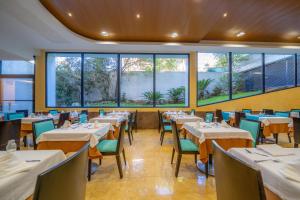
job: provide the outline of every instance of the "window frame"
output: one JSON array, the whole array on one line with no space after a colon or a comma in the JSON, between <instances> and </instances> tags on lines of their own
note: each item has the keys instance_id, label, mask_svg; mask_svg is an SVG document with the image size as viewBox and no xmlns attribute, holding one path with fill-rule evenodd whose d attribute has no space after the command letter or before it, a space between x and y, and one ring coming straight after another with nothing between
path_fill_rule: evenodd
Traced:
<instances>
[{"instance_id":1,"label":"window frame","mask_svg":"<svg viewBox=\"0 0 300 200\"><path fill-rule=\"evenodd\" d=\"M66 108L66 109L70 108L74 109L79 108L137 108L135 109L142 108L189 108L190 106L190 53L135 53L137 52L131 53L125 53L103 52L70 52L64 51L60 52L56 51L46 51L45 54L45 108ZM152 55L153 61L153 92L157 91L156 90L156 82L155 84L156 78L156 55L180 55L187 56L188 62L187 60L188 80L187 89L188 95L187 104L184 106L174 106L162 107L156 106L156 102L154 98L153 101L152 106L121 106L121 90L120 86L121 82L121 55ZM48 80L47 82L48 76L48 54L64 54L62 53L71 54L80 54L81 56L81 106L67 107L48 106ZM84 106L84 92L83 88L84 76L84 54L113 54L117 55L117 68L118 72L117 79L117 102L116 106Z\"/></svg>"}]
</instances>

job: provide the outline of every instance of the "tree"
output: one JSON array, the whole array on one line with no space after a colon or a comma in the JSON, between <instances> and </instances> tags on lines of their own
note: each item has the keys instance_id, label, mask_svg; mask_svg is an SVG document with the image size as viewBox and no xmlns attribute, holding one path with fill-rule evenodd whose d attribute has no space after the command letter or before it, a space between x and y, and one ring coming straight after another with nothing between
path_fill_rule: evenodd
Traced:
<instances>
[{"instance_id":1,"label":"tree","mask_svg":"<svg viewBox=\"0 0 300 200\"><path fill-rule=\"evenodd\" d=\"M216 65L218 67L228 67L228 58L227 54L214 54L215 59L217 60ZM248 61L249 59L249 54L233 54L235 55L231 58L233 58L233 62L235 65L239 65L240 63L244 61Z\"/></svg>"}]
</instances>

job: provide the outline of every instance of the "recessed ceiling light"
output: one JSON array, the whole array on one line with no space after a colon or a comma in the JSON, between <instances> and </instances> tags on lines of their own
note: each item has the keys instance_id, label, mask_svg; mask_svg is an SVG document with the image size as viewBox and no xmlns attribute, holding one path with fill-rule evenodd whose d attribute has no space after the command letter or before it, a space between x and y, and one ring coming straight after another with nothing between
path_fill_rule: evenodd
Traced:
<instances>
[{"instance_id":1,"label":"recessed ceiling light","mask_svg":"<svg viewBox=\"0 0 300 200\"><path fill-rule=\"evenodd\" d=\"M174 38L178 37L178 33L176 32L172 32L174 33L171 33L170 37Z\"/></svg>"},{"instance_id":2,"label":"recessed ceiling light","mask_svg":"<svg viewBox=\"0 0 300 200\"><path fill-rule=\"evenodd\" d=\"M228 15L228 13L226 12L224 13L223 14L223 18L226 18Z\"/></svg>"},{"instance_id":3,"label":"recessed ceiling light","mask_svg":"<svg viewBox=\"0 0 300 200\"><path fill-rule=\"evenodd\" d=\"M109 36L109 33L105 31L103 31L102 30L101 35L105 37Z\"/></svg>"},{"instance_id":4,"label":"recessed ceiling light","mask_svg":"<svg viewBox=\"0 0 300 200\"><path fill-rule=\"evenodd\" d=\"M245 32L240 32L236 34L236 37L241 37L245 35Z\"/></svg>"},{"instance_id":5,"label":"recessed ceiling light","mask_svg":"<svg viewBox=\"0 0 300 200\"><path fill-rule=\"evenodd\" d=\"M68 12L68 16L71 17L72 17L72 13L70 12Z\"/></svg>"},{"instance_id":6,"label":"recessed ceiling light","mask_svg":"<svg viewBox=\"0 0 300 200\"><path fill-rule=\"evenodd\" d=\"M141 18L141 15L140 14L136 14L136 18L139 19Z\"/></svg>"}]
</instances>

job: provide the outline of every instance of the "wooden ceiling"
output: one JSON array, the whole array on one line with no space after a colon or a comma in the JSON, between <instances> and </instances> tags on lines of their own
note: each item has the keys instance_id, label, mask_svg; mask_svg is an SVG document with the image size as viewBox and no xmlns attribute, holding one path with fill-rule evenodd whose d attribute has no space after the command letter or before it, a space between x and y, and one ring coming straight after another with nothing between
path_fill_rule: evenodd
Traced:
<instances>
[{"instance_id":1,"label":"wooden ceiling","mask_svg":"<svg viewBox=\"0 0 300 200\"><path fill-rule=\"evenodd\" d=\"M300 43L300 0L40 0L41 3L60 21L71 30L80 35L93 39L102 41L149 42L174 42L197 43L202 40L211 41L236 41L259 42L273 42L296 43ZM178 37L174 38L170 37L173 32L178 33ZM240 32L244 32L245 36L240 37L235 36ZM108 36L103 36L103 31L108 33ZM224 13L227 13L227 17L223 17ZM141 18L136 18L138 13Z\"/></svg>"}]
</instances>

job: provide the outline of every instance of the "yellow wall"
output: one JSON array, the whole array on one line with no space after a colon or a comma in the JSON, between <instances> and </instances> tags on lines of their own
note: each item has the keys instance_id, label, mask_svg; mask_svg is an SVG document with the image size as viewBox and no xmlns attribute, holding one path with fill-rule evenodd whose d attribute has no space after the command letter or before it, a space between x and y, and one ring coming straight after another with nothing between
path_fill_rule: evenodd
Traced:
<instances>
[{"instance_id":1,"label":"yellow wall","mask_svg":"<svg viewBox=\"0 0 300 200\"><path fill-rule=\"evenodd\" d=\"M196 94L197 86L197 56L196 52L191 52L190 55L190 108L178 108L172 110L179 110L177 109L186 110L195 109L198 111L213 111L216 109L220 109L228 111L239 110L246 108L258 111L264 108L270 108L276 110L283 110L281 111L289 110L293 108L300 108L300 87L274 92L236 100L205 106L199 107L196 106L197 102L196 100L197 92ZM35 102L35 106L36 112L40 112L50 110L45 107L45 51L41 51L40 55L36 57L36 67ZM142 112L157 111L158 108L138 108L138 110ZM125 110L132 111L137 109L135 108L130 109L128 108L118 108L118 110ZM90 108L89 111L93 112L97 112L100 108ZM171 110L171 108L159 108L159 110ZM104 110L110 111L117 108L108 108ZM75 110L73 108L69 110ZM68 110L64 108L63 110Z\"/></svg>"}]
</instances>

